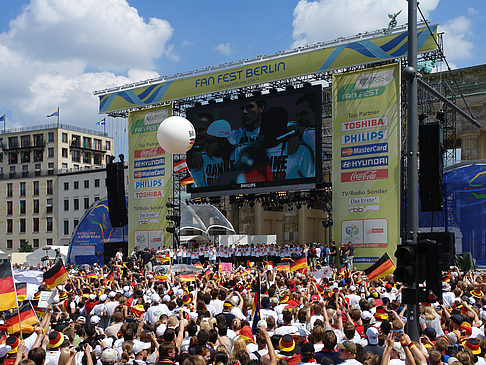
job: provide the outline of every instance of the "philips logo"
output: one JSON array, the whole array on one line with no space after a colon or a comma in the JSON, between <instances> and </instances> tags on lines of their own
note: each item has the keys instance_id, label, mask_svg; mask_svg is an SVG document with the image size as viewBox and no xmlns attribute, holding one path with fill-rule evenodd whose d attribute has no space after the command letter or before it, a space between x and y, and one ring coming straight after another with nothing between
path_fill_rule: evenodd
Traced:
<instances>
[{"instance_id":1,"label":"philips logo","mask_svg":"<svg viewBox=\"0 0 486 365\"><path fill-rule=\"evenodd\" d=\"M136 181L135 184L135 189L136 189L157 188L162 187L165 185L165 180L163 179L158 179L154 180L146 180Z\"/></svg>"},{"instance_id":2,"label":"philips logo","mask_svg":"<svg viewBox=\"0 0 486 365\"><path fill-rule=\"evenodd\" d=\"M373 131L358 133L342 135L341 138L341 143L344 144L360 143L381 140L388 140L388 130L381 130L379 131Z\"/></svg>"}]
</instances>

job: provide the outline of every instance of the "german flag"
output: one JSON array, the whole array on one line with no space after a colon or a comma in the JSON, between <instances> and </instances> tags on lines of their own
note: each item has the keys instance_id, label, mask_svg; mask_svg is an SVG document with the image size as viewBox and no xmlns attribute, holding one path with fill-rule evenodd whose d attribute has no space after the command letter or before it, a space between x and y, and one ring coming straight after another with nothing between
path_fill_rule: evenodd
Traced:
<instances>
[{"instance_id":1,"label":"german flag","mask_svg":"<svg viewBox=\"0 0 486 365\"><path fill-rule=\"evenodd\" d=\"M16 297L15 292L15 288L12 271L11 264L9 260L0 265L0 311L2 311L17 307Z\"/></svg>"},{"instance_id":2,"label":"german flag","mask_svg":"<svg viewBox=\"0 0 486 365\"><path fill-rule=\"evenodd\" d=\"M109 282L113 282L114 280L114 271L111 271L104 280L104 283L105 285L109 283Z\"/></svg>"},{"instance_id":3,"label":"german flag","mask_svg":"<svg viewBox=\"0 0 486 365\"><path fill-rule=\"evenodd\" d=\"M137 318L140 318L141 315L145 313L145 310L143 305L141 304L140 304L133 306L131 309L132 314Z\"/></svg>"},{"instance_id":4,"label":"german flag","mask_svg":"<svg viewBox=\"0 0 486 365\"><path fill-rule=\"evenodd\" d=\"M194 181L191 175L187 176L180 180L180 184L181 186L185 186L191 184L195 183L194 182Z\"/></svg>"},{"instance_id":5,"label":"german flag","mask_svg":"<svg viewBox=\"0 0 486 365\"><path fill-rule=\"evenodd\" d=\"M280 259L283 261L292 261L292 259L288 257L284 257Z\"/></svg>"},{"instance_id":6,"label":"german flag","mask_svg":"<svg viewBox=\"0 0 486 365\"><path fill-rule=\"evenodd\" d=\"M54 289L57 285L61 284L69 279L69 277L62 261L63 260L59 260L56 264L43 274L44 282L49 289Z\"/></svg>"},{"instance_id":7,"label":"german flag","mask_svg":"<svg viewBox=\"0 0 486 365\"><path fill-rule=\"evenodd\" d=\"M179 276L180 281L183 282L195 281L195 277L193 273L181 273Z\"/></svg>"},{"instance_id":8,"label":"german flag","mask_svg":"<svg viewBox=\"0 0 486 365\"><path fill-rule=\"evenodd\" d=\"M156 275L154 276L154 280L157 282L162 282L168 279L168 275L162 274L160 275Z\"/></svg>"},{"instance_id":9,"label":"german flag","mask_svg":"<svg viewBox=\"0 0 486 365\"><path fill-rule=\"evenodd\" d=\"M201 277L204 279L209 280L211 275L211 271L212 272L210 268L208 268L202 275Z\"/></svg>"},{"instance_id":10,"label":"german flag","mask_svg":"<svg viewBox=\"0 0 486 365\"><path fill-rule=\"evenodd\" d=\"M248 260L247 261L247 265L249 268L253 268L253 264Z\"/></svg>"},{"instance_id":11,"label":"german flag","mask_svg":"<svg viewBox=\"0 0 486 365\"><path fill-rule=\"evenodd\" d=\"M290 267L290 272L294 272L304 268L308 267L306 258L304 257L299 259L298 259L293 262Z\"/></svg>"},{"instance_id":12,"label":"german flag","mask_svg":"<svg viewBox=\"0 0 486 365\"><path fill-rule=\"evenodd\" d=\"M170 260L170 255L168 254L157 254L156 257L159 262L164 263L169 262Z\"/></svg>"},{"instance_id":13,"label":"german flag","mask_svg":"<svg viewBox=\"0 0 486 365\"><path fill-rule=\"evenodd\" d=\"M395 269L395 265L386 251L380 258L380 259L371 266L364 271L365 274L370 282L377 280L393 273Z\"/></svg>"},{"instance_id":14,"label":"german flag","mask_svg":"<svg viewBox=\"0 0 486 365\"><path fill-rule=\"evenodd\" d=\"M338 272L339 275L344 275L347 269L346 265L343 265Z\"/></svg>"},{"instance_id":15,"label":"german flag","mask_svg":"<svg viewBox=\"0 0 486 365\"><path fill-rule=\"evenodd\" d=\"M97 279L98 277L96 273L94 272L91 272L87 273L85 277L88 279Z\"/></svg>"},{"instance_id":16,"label":"german flag","mask_svg":"<svg viewBox=\"0 0 486 365\"><path fill-rule=\"evenodd\" d=\"M195 267L200 269L204 268L203 267L201 263L197 263L193 265L195 266Z\"/></svg>"},{"instance_id":17,"label":"german flag","mask_svg":"<svg viewBox=\"0 0 486 365\"><path fill-rule=\"evenodd\" d=\"M288 264L277 264L277 271L289 271L290 269L290 265Z\"/></svg>"},{"instance_id":18,"label":"german flag","mask_svg":"<svg viewBox=\"0 0 486 365\"><path fill-rule=\"evenodd\" d=\"M8 334L19 333L21 328L23 333L31 333L35 330L33 326L39 322L37 317L32 306L29 301L25 301L19 308L14 309L11 313L7 313L5 319L6 319L7 331ZM20 315L21 327L19 321L19 311Z\"/></svg>"},{"instance_id":19,"label":"german flag","mask_svg":"<svg viewBox=\"0 0 486 365\"><path fill-rule=\"evenodd\" d=\"M23 301L27 300L27 283L23 282L21 283L19 283L15 284L17 295L17 301Z\"/></svg>"}]
</instances>

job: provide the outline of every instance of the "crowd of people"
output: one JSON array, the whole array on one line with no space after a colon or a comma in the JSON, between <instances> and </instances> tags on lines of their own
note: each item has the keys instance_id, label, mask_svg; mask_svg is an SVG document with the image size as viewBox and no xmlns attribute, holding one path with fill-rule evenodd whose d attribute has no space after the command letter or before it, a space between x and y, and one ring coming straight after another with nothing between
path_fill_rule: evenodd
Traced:
<instances>
[{"instance_id":1,"label":"crowd of people","mask_svg":"<svg viewBox=\"0 0 486 365\"><path fill-rule=\"evenodd\" d=\"M39 294L48 290L44 283L30 300L39 317L39 322L23 333L4 334L0 342L0 363L37 365L44 364L83 364L246 365L308 365L312 363L354 365L405 365L426 364L471 365L485 363L486 343L485 329L486 317L486 275L477 271L461 272L455 266L442 278L443 298L435 303L420 304L420 341L413 341L407 333L407 306L402 303L402 286L392 275L370 282L363 272L327 266L326 270L312 271L307 267L293 272L278 269L271 260L249 261L224 272L220 265L209 260L191 276L176 270L177 265L170 265L165 278L157 275L156 267L148 265L158 253L143 249L125 257L121 251L107 266L66 266L70 278L58 287L52 305L44 311L38 310ZM302 247L287 247L293 255L308 253L316 246ZM320 252L315 257L316 267L326 260ZM2 313L1 322L4 331L7 313Z\"/></svg>"}]
</instances>

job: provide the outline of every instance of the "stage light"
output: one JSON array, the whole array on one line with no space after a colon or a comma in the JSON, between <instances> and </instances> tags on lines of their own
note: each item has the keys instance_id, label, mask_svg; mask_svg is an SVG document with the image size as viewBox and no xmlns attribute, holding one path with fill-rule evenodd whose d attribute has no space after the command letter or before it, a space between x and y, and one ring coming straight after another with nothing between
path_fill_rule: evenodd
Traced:
<instances>
[{"instance_id":1,"label":"stage light","mask_svg":"<svg viewBox=\"0 0 486 365\"><path fill-rule=\"evenodd\" d=\"M445 112L441 110L439 110L436 114L436 120L439 122L443 123L445 120Z\"/></svg>"}]
</instances>

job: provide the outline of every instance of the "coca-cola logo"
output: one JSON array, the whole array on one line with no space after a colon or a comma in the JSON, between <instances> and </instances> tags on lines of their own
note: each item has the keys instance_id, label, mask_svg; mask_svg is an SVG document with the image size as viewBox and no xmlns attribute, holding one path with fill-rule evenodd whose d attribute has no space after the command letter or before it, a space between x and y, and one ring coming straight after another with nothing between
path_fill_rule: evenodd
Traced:
<instances>
[{"instance_id":1,"label":"coca-cola logo","mask_svg":"<svg viewBox=\"0 0 486 365\"><path fill-rule=\"evenodd\" d=\"M350 172L346 172L341 174L341 182L351 182L368 181L382 179L388 179L388 169L374 169L372 170L356 171Z\"/></svg>"},{"instance_id":2,"label":"coca-cola logo","mask_svg":"<svg viewBox=\"0 0 486 365\"><path fill-rule=\"evenodd\" d=\"M134 153L134 158L142 158L153 157L161 155L163 155L165 152L163 148L159 147L155 148L156 147L147 149L140 150L136 150Z\"/></svg>"}]
</instances>

